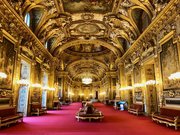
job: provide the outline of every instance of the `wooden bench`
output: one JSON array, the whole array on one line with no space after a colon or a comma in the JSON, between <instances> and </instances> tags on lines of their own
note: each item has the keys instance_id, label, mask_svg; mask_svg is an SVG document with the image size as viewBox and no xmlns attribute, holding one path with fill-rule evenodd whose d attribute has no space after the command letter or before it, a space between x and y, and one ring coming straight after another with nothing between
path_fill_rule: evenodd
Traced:
<instances>
[{"instance_id":1,"label":"wooden bench","mask_svg":"<svg viewBox=\"0 0 180 135\"><path fill-rule=\"evenodd\" d=\"M23 122L23 113L16 112L16 111L15 107L3 107L5 108L0 108L0 128L3 126L8 126L13 123L17 123L19 121Z\"/></svg>"},{"instance_id":2,"label":"wooden bench","mask_svg":"<svg viewBox=\"0 0 180 135\"><path fill-rule=\"evenodd\" d=\"M35 115L34 114L38 116L42 114L43 114L47 113L47 109L44 107L42 107L40 103L32 103L31 106L31 115Z\"/></svg>"},{"instance_id":3,"label":"wooden bench","mask_svg":"<svg viewBox=\"0 0 180 135\"><path fill-rule=\"evenodd\" d=\"M140 114L144 114L143 104L139 104L135 103L129 106L131 107L128 108L128 112L131 113L138 115Z\"/></svg>"},{"instance_id":4,"label":"wooden bench","mask_svg":"<svg viewBox=\"0 0 180 135\"><path fill-rule=\"evenodd\" d=\"M152 120L157 122L160 123L165 123L167 127L168 126L174 126L176 131L178 128L179 126L180 128L180 108L179 110L174 108L160 108L160 112L158 113L153 113L152 116Z\"/></svg>"}]
</instances>

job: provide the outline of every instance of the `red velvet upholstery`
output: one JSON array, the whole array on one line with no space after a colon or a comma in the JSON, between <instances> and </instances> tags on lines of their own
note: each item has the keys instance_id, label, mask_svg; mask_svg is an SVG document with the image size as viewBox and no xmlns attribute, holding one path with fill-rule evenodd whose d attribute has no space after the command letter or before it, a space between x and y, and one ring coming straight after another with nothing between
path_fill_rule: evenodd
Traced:
<instances>
[{"instance_id":1,"label":"red velvet upholstery","mask_svg":"<svg viewBox=\"0 0 180 135\"><path fill-rule=\"evenodd\" d=\"M6 117L11 116L16 114L16 109L13 107L9 107L7 108L1 108L0 111L0 117Z\"/></svg>"},{"instance_id":2,"label":"red velvet upholstery","mask_svg":"<svg viewBox=\"0 0 180 135\"><path fill-rule=\"evenodd\" d=\"M143 110L143 108L142 104L133 104L129 107L133 109Z\"/></svg>"},{"instance_id":3,"label":"red velvet upholstery","mask_svg":"<svg viewBox=\"0 0 180 135\"><path fill-rule=\"evenodd\" d=\"M180 125L180 110L175 109L171 108L160 108L160 113L153 113L152 116L152 120L156 121L160 123L165 123L167 125L171 126L175 126L175 130L177 130L177 129Z\"/></svg>"},{"instance_id":4,"label":"red velvet upholstery","mask_svg":"<svg viewBox=\"0 0 180 135\"><path fill-rule=\"evenodd\" d=\"M179 116L180 118L180 110L173 109L169 108L160 108L160 114L163 115L174 117Z\"/></svg>"},{"instance_id":5,"label":"red velvet upholstery","mask_svg":"<svg viewBox=\"0 0 180 135\"><path fill-rule=\"evenodd\" d=\"M23 119L23 114L21 113L17 113L15 107L7 107L5 108L1 108L0 111L0 129L2 125L3 126L8 126L12 123L15 123L19 121L20 119L22 123Z\"/></svg>"},{"instance_id":6,"label":"red velvet upholstery","mask_svg":"<svg viewBox=\"0 0 180 135\"><path fill-rule=\"evenodd\" d=\"M135 103L129 106L131 107L128 108L128 112L132 113L137 115L142 114L144 113L143 108L143 104L137 104Z\"/></svg>"},{"instance_id":7,"label":"red velvet upholstery","mask_svg":"<svg viewBox=\"0 0 180 135\"><path fill-rule=\"evenodd\" d=\"M31 106L31 115L35 114L39 116L41 114L47 113L47 112L46 108L43 108L40 103L32 103Z\"/></svg>"}]
</instances>

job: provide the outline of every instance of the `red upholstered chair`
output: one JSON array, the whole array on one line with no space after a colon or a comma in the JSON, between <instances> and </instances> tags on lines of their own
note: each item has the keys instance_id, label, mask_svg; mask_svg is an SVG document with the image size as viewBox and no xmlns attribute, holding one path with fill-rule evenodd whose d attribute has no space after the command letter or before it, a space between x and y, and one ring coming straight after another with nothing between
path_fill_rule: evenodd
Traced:
<instances>
[{"instance_id":1,"label":"red upholstered chair","mask_svg":"<svg viewBox=\"0 0 180 135\"><path fill-rule=\"evenodd\" d=\"M2 125L3 126L8 126L13 123L18 123L16 122L21 121L22 123L23 119L23 113L17 112L16 113L16 108L14 107L4 107L6 108L1 108L0 111L0 129Z\"/></svg>"}]
</instances>

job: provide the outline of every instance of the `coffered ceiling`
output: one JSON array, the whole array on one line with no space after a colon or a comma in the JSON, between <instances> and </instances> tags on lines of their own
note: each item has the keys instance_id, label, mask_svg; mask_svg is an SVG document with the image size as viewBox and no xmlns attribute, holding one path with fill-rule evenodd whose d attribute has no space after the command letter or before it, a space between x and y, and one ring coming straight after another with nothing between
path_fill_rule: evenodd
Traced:
<instances>
[{"instance_id":1,"label":"coffered ceiling","mask_svg":"<svg viewBox=\"0 0 180 135\"><path fill-rule=\"evenodd\" d=\"M57 68L56 66L57 71L66 71L71 78L75 81L81 81L81 78L88 75L93 78L93 81L100 81L108 71L116 71L117 68L115 64L115 60L123 55L127 50L134 42L151 22L154 10L154 3L150 0L26 0L23 4L23 12L24 16L28 13L30 13L31 19L31 26L30 26L32 30L44 45L47 43L49 50L52 55L58 59Z\"/></svg>"}]
</instances>

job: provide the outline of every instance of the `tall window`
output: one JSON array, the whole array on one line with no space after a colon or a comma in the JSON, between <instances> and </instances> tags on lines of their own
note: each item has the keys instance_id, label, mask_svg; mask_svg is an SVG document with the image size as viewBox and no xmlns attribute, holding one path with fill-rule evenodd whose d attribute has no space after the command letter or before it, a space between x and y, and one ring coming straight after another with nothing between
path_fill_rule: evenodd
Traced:
<instances>
[{"instance_id":1,"label":"tall window","mask_svg":"<svg viewBox=\"0 0 180 135\"><path fill-rule=\"evenodd\" d=\"M24 20L28 27L30 27L30 14L28 12L25 16L25 20Z\"/></svg>"},{"instance_id":2,"label":"tall window","mask_svg":"<svg viewBox=\"0 0 180 135\"><path fill-rule=\"evenodd\" d=\"M46 40L45 45L46 50L48 47L48 42Z\"/></svg>"}]
</instances>

